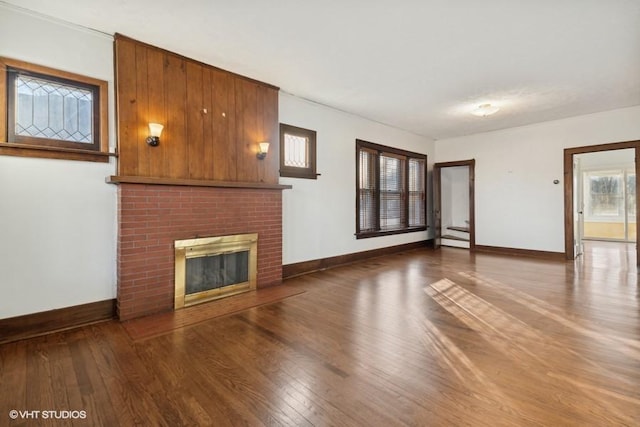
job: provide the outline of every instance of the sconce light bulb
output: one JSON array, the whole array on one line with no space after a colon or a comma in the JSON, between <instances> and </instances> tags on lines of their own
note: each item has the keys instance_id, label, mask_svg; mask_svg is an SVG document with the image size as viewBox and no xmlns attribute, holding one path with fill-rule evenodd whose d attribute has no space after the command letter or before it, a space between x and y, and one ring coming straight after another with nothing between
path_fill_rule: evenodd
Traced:
<instances>
[{"instance_id":1,"label":"sconce light bulb","mask_svg":"<svg viewBox=\"0 0 640 427\"><path fill-rule=\"evenodd\" d=\"M149 126L150 136L156 137L160 138L163 129L163 125L156 123L149 123Z\"/></svg>"}]
</instances>

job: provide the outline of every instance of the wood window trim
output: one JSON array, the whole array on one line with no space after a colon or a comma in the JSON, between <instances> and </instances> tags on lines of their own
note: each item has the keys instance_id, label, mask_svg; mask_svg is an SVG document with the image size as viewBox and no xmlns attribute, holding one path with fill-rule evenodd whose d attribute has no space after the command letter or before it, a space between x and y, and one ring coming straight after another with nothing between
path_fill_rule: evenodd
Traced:
<instances>
[{"instance_id":1,"label":"wood window trim","mask_svg":"<svg viewBox=\"0 0 640 427\"><path fill-rule=\"evenodd\" d=\"M280 126L280 176L285 177L309 179L317 179L318 174L316 172L316 145L317 133L316 131L281 123ZM300 167L285 166L285 134L306 138L308 142L309 167L306 168Z\"/></svg>"},{"instance_id":2,"label":"wood window trim","mask_svg":"<svg viewBox=\"0 0 640 427\"><path fill-rule=\"evenodd\" d=\"M0 57L0 155L87 161L108 163L111 155L108 151L109 142L108 127L108 83L102 80L9 58ZM34 138L30 143L16 142L11 142L8 136L9 124L7 73L8 68L14 68L20 70L49 76L53 79L63 79L97 87L98 100L94 115L98 120L97 130L98 148L86 149L72 148L68 146L59 147L51 144L50 140L41 144L37 143L38 138Z\"/></svg>"},{"instance_id":3,"label":"wood window trim","mask_svg":"<svg viewBox=\"0 0 640 427\"><path fill-rule=\"evenodd\" d=\"M427 208L426 204L427 178L427 155L396 148L373 143L367 141L356 139L356 206L355 210L356 224L356 239L359 239L391 235L408 233L427 230L426 217ZM406 223L405 227L398 229L380 230L379 205L379 184L380 180L379 175L379 158L381 153L395 157L404 159L404 193L406 193L404 204L406 216ZM376 180L375 190L378 194L376 226L377 230L371 230L361 231L360 216L360 151L364 150L377 153ZM424 200L425 224L420 226L410 226L408 216L409 173L409 159L418 159L424 161L424 188L425 196Z\"/></svg>"}]
</instances>

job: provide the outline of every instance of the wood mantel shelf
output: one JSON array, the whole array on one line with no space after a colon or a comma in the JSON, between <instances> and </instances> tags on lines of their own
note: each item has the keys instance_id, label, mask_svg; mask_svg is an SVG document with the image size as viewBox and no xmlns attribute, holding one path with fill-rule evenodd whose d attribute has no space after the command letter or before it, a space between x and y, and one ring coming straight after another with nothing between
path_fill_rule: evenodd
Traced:
<instances>
[{"instance_id":1,"label":"wood mantel shelf","mask_svg":"<svg viewBox=\"0 0 640 427\"><path fill-rule=\"evenodd\" d=\"M266 183L252 182L213 181L209 180L176 179L168 178L146 177L134 176L110 176L106 178L106 182L112 184L135 184L158 185L193 186L210 187L233 188L264 189L282 190L287 189L291 189L293 185L270 184Z\"/></svg>"}]
</instances>

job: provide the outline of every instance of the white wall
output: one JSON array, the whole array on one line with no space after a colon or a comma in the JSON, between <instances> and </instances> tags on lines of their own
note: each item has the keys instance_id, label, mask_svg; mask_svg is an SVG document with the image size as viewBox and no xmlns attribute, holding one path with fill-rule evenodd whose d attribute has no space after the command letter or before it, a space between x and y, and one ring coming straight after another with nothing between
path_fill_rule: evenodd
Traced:
<instances>
[{"instance_id":1,"label":"white wall","mask_svg":"<svg viewBox=\"0 0 640 427\"><path fill-rule=\"evenodd\" d=\"M590 170L597 169L601 170L605 168L633 168L635 160L635 149L620 149L618 150L593 152L580 154L574 156L580 158L580 164L583 170Z\"/></svg>"},{"instance_id":2,"label":"white wall","mask_svg":"<svg viewBox=\"0 0 640 427\"><path fill-rule=\"evenodd\" d=\"M634 140L640 140L640 106L633 107L469 136L436 141L435 146L436 161L441 162L476 158L475 176L476 244L481 245L559 252L564 252L564 238L563 149L567 148ZM561 180L558 185L553 184L554 179Z\"/></svg>"},{"instance_id":3,"label":"white wall","mask_svg":"<svg viewBox=\"0 0 640 427\"><path fill-rule=\"evenodd\" d=\"M469 218L469 166L458 166L456 167L447 167L441 169L441 226L445 228L449 226L467 226ZM442 234L446 234L444 229Z\"/></svg>"},{"instance_id":4,"label":"white wall","mask_svg":"<svg viewBox=\"0 0 640 427\"><path fill-rule=\"evenodd\" d=\"M115 162L102 163L0 156L0 287L2 294L0 301L0 319L114 298L116 294L116 187L105 183L105 177L115 174ZM113 50L111 37L23 12L0 3L0 55L106 80L109 84L110 146L114 147L115 133L113 90Z\"/></svg>"},{"instance_id":5,"label":"white wall","mask_svg":"<svg viewBox=\"0 0 640 427\"><path fill-rule=\"evenodd\" d=\"M452 211L453 225L465 227L469 225L469 166L454 168L454 177L452 180Z\"/></svg>"},{"instance_id":6,"label":"white wall","mask_svg":"<svg viewBox=\"0 0 640 427\"><path fill-rule=\"evenodd\" d=\"M452 175L449 171L453 168L442 168L440 172L440 235L448 234L446 232L447 227L453 225L452 188Z\"/></svg>"},{"instance_id":7,"label":"white wall","mask_svg":"<svg viewBox=\"0 0 640 427\"><path fill-rule=\"evenodd\" d=\"M283 191L283 265L424 240L433 234L433 230L357 240L355 236L355 139L361 139L371 142L429 155L429 165L433 162L433 142L429 139L316 104L281 92L279 99L280 122L317 131L317 172L322 174L317 180L280 178L280 183L293 185L293 189ZM429 212L433 206L428 206Z\"/></svg>"}]
</instances>

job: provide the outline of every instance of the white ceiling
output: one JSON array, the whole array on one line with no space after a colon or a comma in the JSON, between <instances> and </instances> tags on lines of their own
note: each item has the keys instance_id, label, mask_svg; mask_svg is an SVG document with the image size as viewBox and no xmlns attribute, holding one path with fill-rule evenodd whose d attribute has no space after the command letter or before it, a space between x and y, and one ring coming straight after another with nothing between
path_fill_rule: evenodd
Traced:
<instances>
[{"instance_id":1,"label":"white ceiling","mask_svg":"<svg viewBox=\"0 0 640 427\"><path fill-rule=\"evenodd\" d=\"M225 0L7 0L11 4L110 34L117 32L215 66L279 86L283 91L428 137L439 139L482 132L636 105L640 105L640 0L321 0ZM474 107L487 102L502 107L493 117L478 117L468 114Z\"/></svg>"}]
</instances>

